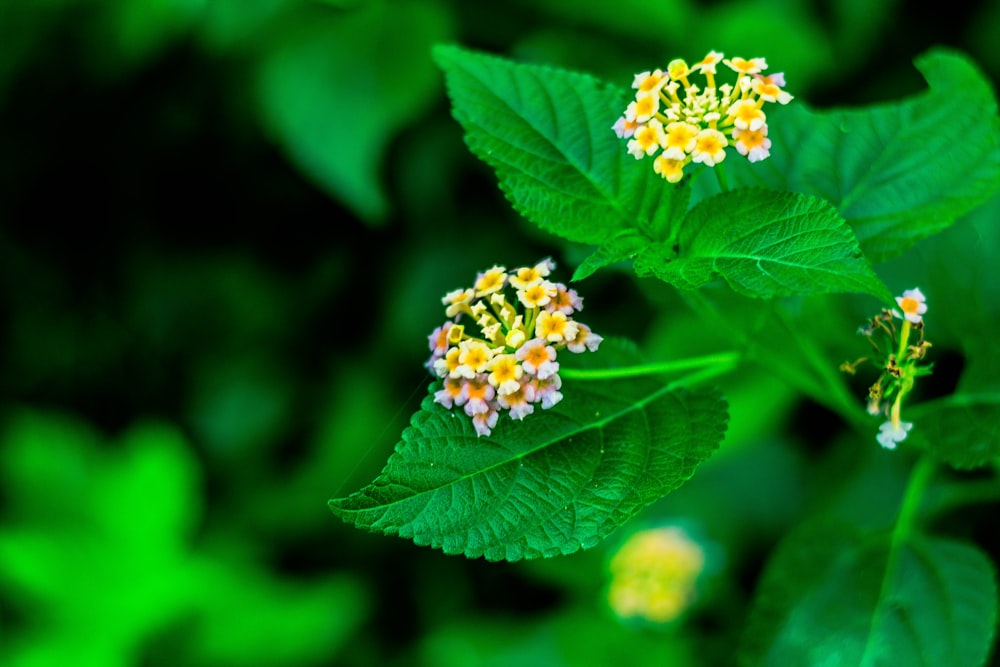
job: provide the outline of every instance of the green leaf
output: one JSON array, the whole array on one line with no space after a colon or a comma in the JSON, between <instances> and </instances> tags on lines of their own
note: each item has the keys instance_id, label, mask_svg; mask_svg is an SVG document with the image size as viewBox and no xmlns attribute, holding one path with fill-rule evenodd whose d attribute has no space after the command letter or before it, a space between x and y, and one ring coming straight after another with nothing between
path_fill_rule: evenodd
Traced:
<instances>
[{"instance_id":1,"label":"green leaf","mask_svg":"<svg viewBox=\"0 0 1000 667\"><path fill-rule=\"evenodd\" d=\"M433 57L444 72L454 116L465 130L466 142L473 153L494 168L504 194L519 213L543 229L572 241L597 245L606 244L623 231L633 229L655 238L671 224L672 200L680 191L667 185L648 165L637 165L610 128L627 104L622 92L587 75L549 67L515 63L505 59L452 46L436 46Z\"/></svg>"},{"instance_id":2,"label":"green leaf","mask_svg":"<svg viewBox=\"0 0 1000 667\"><path fill-rule=\"evenodd\" d=\"M818 198L787 192L777 192L760 189L738 189L704 200L691 209L683 221L678 239L679 254L661 244L650 246L636 259L635 267L639 275L653 275L681 288L694 289L721 277L737 292L752 297L768 298L783 295L831 292L858 292L871 294L891 303L891 296L863 256L851 231L830 204Z\"/></svg>"},{"instance_id":3,"label":"green leaf","mask_svg":"<svg viewBox=\"0 0 1000 667\"><path fill-rule=\"evenodd\" d=\"M577 281L584 279L603 267L625 260L632 259L651 242L649 238L635 231L627 230L614 237L608 242L601 246L584 260L575 270L572 280Z\"/></svg>"},{"instance_id":4,"label":"green leaf","mask_svg":"<svg viewBox=\"0 0 1000 667\"><path fill-rule=\"evenodd\" d=\"M563 381L563 400L550 410L538 410L519 422L502 415L491 435L477 438L470 419L460 411L450 411L426 397L381 474L370 485L348 497L330 500L330 509L343 520L361 528L412 539L416 544L470 557L512 561L565 554L592 547L644 507L685 483L699 463L713 454L726 430L726 403L715 391L674 389L649 379L630 378L604 381ZM573 360L585 365L618 366L634 363L635 357L606 340L600 351Z\"/></svg>"},{"instance_id":5,"label":"green leaf","mask_svg":"<svg viewBox=\"0 0 1000 667\"><path fill-rule=\"evenodd\" d=\"M987 79L968 58L959 53L936 48L914 62L929 84L928 91L903 101L861 108L812 111L798 100L769 112L771 159L754 165L738 159L731 172L735 183L762 185L820 196L833 204L854 230L863 251L875 263L903 253L917 241L945 229L964 214L986 201L1000 186L1000 123L995 96Z\"/></svg>"},{"instance_id":6,"label":"green leaf","mask_svg":"<svg viewBox=\"0 0 1000 667\"><path fill-rule=\"evenodd\" d=\"M272 134L293 161L314 182L368 223L382 222L390 212L380 175L382 160L393 138L432 103L437 89L436 72L428 56L430 45L450 33L450 20L442 8L432 3L405 1L390 4L375 2L344 12L318 6L303 6L292 29L280 34L260 66L258 90L262 112Z\"/></svg>"},{"instance_id":7,"label":"green leaf","mask_svg":"<svg viewBox=\"0 0 1000 667\"><path fill-rule=\"evenodd\" d=\"M984 663L992 642L997 614L997 584L993 564L980 550L970 545L950 540L913 535L892 548L888 534L866 535L844 525L828 523L811 525L787 538L767 566L743 640L743 665L788 667L822 665L959 665L975 667Z\"/></svg>"},{"instance_id":8,"label":"green leaf","mask_svg":"<svg viewBox=\"0 0 1000 667\"><path fill-rule=\"evenodd\" d=\"M1000 456L1000 392L977 394L958 394L915 406L906 412L906 418L914 422L915 443L936 458L957 469L968 469L988 465Z\"/></svg>"}]
</instances>

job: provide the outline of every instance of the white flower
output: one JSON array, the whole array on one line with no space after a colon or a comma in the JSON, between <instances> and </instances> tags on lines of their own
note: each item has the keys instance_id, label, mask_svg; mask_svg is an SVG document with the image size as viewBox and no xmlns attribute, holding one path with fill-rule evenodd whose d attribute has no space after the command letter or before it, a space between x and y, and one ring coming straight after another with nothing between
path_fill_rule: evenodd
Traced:
<instances>
[{"instance_id":1,"label":"white flower","mask_svg":"<svg viewBox=\"0 0 1000 667\"><path fill-rule=\"evenodd\" d=\"M903 311L902 315L894 310L893 315L897 317L902 317L914 324L919 324L922 320L922 316L927 310L927 306L925 302L925 297L917 287L913 289L904 291L902 296L896 298L896 302Z\"/></svg>"},{"instance_id":2,"label":"white flower","mask_svg":"<svg viewBox=\"0 0 1000 667\"><path fill-rule=\"evenodd\" d=\"M876 437L881 446L886 449L895 449L897 443L903 441L907 436L908 431L912 428L913 424L909 422L900 422L898 428L893 426L892 421L887 421L879 426L880 433Z\"/></svg>"}]
</instances>

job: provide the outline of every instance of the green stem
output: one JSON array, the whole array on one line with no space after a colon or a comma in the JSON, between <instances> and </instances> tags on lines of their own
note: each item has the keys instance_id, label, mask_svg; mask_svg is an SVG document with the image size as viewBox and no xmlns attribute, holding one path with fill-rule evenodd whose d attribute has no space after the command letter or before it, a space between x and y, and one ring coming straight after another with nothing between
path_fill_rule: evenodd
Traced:
<instances>
[{"instance_id":1,"label":"green stem","mask_svg":"<svg viewBox=\"0 0 1000 667\"><path fill-rule=\"evenodd\" d=\"M891 537L881 588L871 627L876 627L890 606L890 588L898 577L900 555L903 544L911 535L915 527L918 511L935 468L935 463L929 456L921 456L911 471ZM870 633L864 654L868 655L874 633Z\"/></svg>"},{"instance_id":2,"label":"green stem","mask_svg":"<svg viewBox=\"0 0 1000 667\"><path fill-rule=\"evenodd\" d=\"M721 368L720 373L730 370L736 363L740 356L738 352L729 351L699 357L695 357L664 362L615 368L597 369L561 369L559 373L564 380L604 380L667 373L707 366Z\"/></svg>"},{"instance_id":3,"label":"green stem","mask_svg":"<svg viewBox=\"0 0 1000 667\"><path fill-rule=\"evenodd\" d=\"M721 192L728 192L730 188L724 166L720 161L713 168L720 187Z\"/></svg>"},{"instance_id":4,"label":"green stem","mask_svg":"<svg viewBox=\"0 0 1000 667\"><path fill-rule=\"evenodd\" d=\"M921 456L911 472L910 476L893 532L892 539L892 549L895 550L899 543L908 538L911 534L916 521L917 511L927 488L936 466L934 460L927 456Z\"/></svg>"}]
</instances>

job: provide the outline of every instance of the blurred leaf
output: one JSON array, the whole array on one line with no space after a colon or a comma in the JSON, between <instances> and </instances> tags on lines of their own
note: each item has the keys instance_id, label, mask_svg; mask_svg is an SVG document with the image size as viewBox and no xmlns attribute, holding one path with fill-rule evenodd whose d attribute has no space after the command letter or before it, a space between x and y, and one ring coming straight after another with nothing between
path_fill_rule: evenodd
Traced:
<instances>
[{"instance_id":1,"label":"blurred leaf","mask_svg":"<svg viewBox=\"0 0 1000 667\"><path fill-rule=\"evenodd\" d=\"M275 23L286 11L290 5L301 4L296 0L214 0L206 3L202 20L199 25L204 42L209 49L224 54L234 52L237 48L251 45L265 31L273 28Z\"/></svg>"},{"instance_id":2,"label":"blurred leaf","mask_svg":"<svg viewBox=\"0 0 1000 667\"><path fill-rule=\"evenodd\" d=\"M441 6L428 0L398 0L394 2L368 2L355 9L340 11L316 3L301 13L295 26L280 36L259 69L259 90L261 109L274 136L298 167L321 187L365 221L378 224L390 213L380 171L385 152L395 136L427 109L438 89L436 72L430 58L431 44L446 38L451 29L448 15Z\"/></svg>"},{"instance_id":3,"label":"blurred leaf","mask_svg":"<svg viewBox=\"0 0 1000 667\"><path fill-rule=\"evenodd\" d=\"M988 465L1000 456L1000 392L981 394L958 394L915 406L907 411L907 419L912 419L919 424L919 429L914 431L917 443L933 456L956 468L967 469Z\"/></svg>"},{"instance_id":4,"label":"blurred leaf","mask_svg":"<svg viewBox=\"0 0 1000 667\"><path fill-rule=\"evenodd\" d=\"M370 611L369 595L358 579L350 575L338 574L307 582L277 579L268 575L251 563L243 563L239 555L220 552L219 557L202 560L197 575L210 595L203 595L195 602L197 622L189 645L184 647L180 664L215 666L226 665L253 666L323 664L338 653L351 638Z\"/></svg>"},{"instance_id":5,"label":"blurred leaf","mask_svg":"<svg viewBox=\"0 0 1000 667\"><path fill-rule=\"evenodd\" d=\"M699 657L693 639L683 633L637 632L607 616L595 612L591 605L567 608L549 616L522 618L480 618L458 619L423 638L419 647L420 665L428 667L550 667L621 664L636 665L667 665L674 667L707 664Z\"/></svg>"},{"instance_id":6,"label":"blurred leaf","mask_svg":"<svg viewBox=\"0 0 1000 667\"><path fill-rule=\"evenodd\" d=\"M654 239L669 226L676 189L667 187L651 169L634 169L635 159L620 147L611 127L625 105L624 97L616 90L587 75L543 66L520 64L505 59L452 46L436 46L433 57L445 73L454 116L466 131L466 142L472 152L495 169L502 189L517 211L543 229L570 240L598 245L607 243L623 231L633 229Z\"/></svg>"},{"instance_id":7,"label":"blurred leaf","mask_svg":"<svg viewBox=\"0 0 1000 667\"><path fill-rule=\"evenodd\" d=\"M564 22L573 25L583 23L604 30L612 29L628 36L631 41L640 38L661 43L678 41L687 36L696 18L695 8L690 0L664 0L653 4L639 0L620 0L614 4L601 2L583 3L572 0L545 0L541 2L520 0L520 4L527 4L534 11L543 11L553 15L558 19L557 24Z\"/></svg>"},{"instance_id":8,"label":"blurred leaf","mask_svg":"<svg viewBox=\"0 0 1000 667\"><path fill-rule=\"evenodd\" d=\"M189 629L184 641L173 641L168 648L177 661L162 664L209 665L255 665L298 664L334 653L368 613L367 592L356 582L341 576L294 584L277 579L236 552L195 550L192 541L201 519L200 469L179 430L161 421L138 422L124 432L116 448L102 448L94 430L64 416L24 410L8 415L0 444L0 466L4 480L21 480L4 488L5 498L23 511L4 513L0 531L0 605L11 603L22 617L23 629L0 643L0 660L6 665L114 665L147 664L142 655L151 640L178 626Z\"/></svg>"},{"instance_id":9,"label":"blurred leaf","mask_svg":"<svg viewBox=\"0 0 1000 667\"><path fill-rule=\"evenodd\" d=\"M636 258L635 267L639 276L651 274L680 288L695 289L721 276L736 291L751 297L768 298L784 295L839 291L869 293L891 303L891 295L875 274L862 254L852 233L833 207L823 200L793 193L780 193L759 189L737 189L702 201L692 209L681 223L678 252L661 244L651 244Z\"/></svg>"},{"instance_id":10,"label":"blurred leaf","mask_svg":"<svg viewBox=\"0 0 1000 667\"><path fill-rule=\"evenodd\" d=\"M139 424L125 433L119 455L91 450L95 443L82 440L64 444L69 460L86 464L86 474L77 478L78 487L67 489L67 507L77 506L78 515L70 521L54 516L22 519L0 530L0 567L5 584L19 592L19 599L29 614L39 634L33 642L30 634L11 658L11 664L29 664L40 656L59 656L75 664L128 664L134 661L145 639L181 612L192 590L184 564L186 543L200 509L194 489L197 468L175 429L162 424ZM52 455L51 446L64 446L46 441L45 435L52 432L40 418L19 418L16 429L8 433L6 447L20 452L19 458ZM32 488L21 488L14 504L30 504L53 488L54 479L41 474Z\"/></svg>"},{"instance_id":11,"label":"blurred leaf","mask_svg":"<svg viewBox=\"0 0 1000 667\"><path fill-rule=\"evenodd\" d=\"M222 355L213 355L194 367L195 381L188 397L188 416L198 440L214 458L247 466L280 440L290 426L295 398L292 378L278 360L269 359L264 353L254 356L245 354L234 358Z\"/></svg>"},{"instance_id":12,"label":"blurred leaf","mask_svg":"<svg viewBox=\"0 0 1000 667\"><path fill-rule=\"evenodd\" d=\"M721 51L730 57L765 57L772 71L783 72L792 92L799 95L818 84L827 84L830 78L842 74L842 62L833 59L829 31L808 2L774 2L770 0L731 0L727 2L699 4L699 16L686 27L680 43L684 45L684 52L669 57L686 57L689 62L699 60L711 50ZM654 65L663 68L666 61Z\"/></svg>"},{"instance_id":13,"label":"blurred leaf","mask_svg":"<svg viewBox=\"0 0 1000 667\"><path fill-rule=\"evenodd\" d=\"M628 379L593 383L564 380L564 399L551 409L519 421L501 418L490 436L477 437L470 419L426 398L380 476L372 484L350 496L329 501L332 512L355 526L398 536L454 554L508 561L566 554L594 546L642 508L682 485L717 447L726 427L726 404L715 391L673 389L650 380ZM636 355L606 342L600 351L579 362L607 367L628 365Z\"/></svg>"},{"instance_id":14,"label":"blurred leaf","mask_svg":"<svg viewBox=\"0 0 1000 667\"><path fill-rule=\"evenodd\" d=\"M991 645L997 613L997 589L994 566L978 548L960 542L916 535L892 542L888 533L866 535L845 525L820 522L788 536L768 563L743 640L743 665L959 665L975 667L984 663Z\"/></svg>"},{"instance_id":15,"label":"blurred leaf","mask_svg":"<svg viewBox=\"0 0 1000 667\"><path fill-rule=\"evenodd\" d=\"M929 91L904 101L855 109L813 112L798 101L772 111L770 121L771 159L754 165L737 160L732 172L735 183L761 185L821 196L833 204L853 228L863 251L875 263L901 254L919 240L941 231L967 212L986 201L1000 186L1000 120L992 87L970 60L958 53L937 48L916 60L916 65L929 83ZM707 179L701 179L700 196L706 195Z\"/></svg>"}]
</instances>

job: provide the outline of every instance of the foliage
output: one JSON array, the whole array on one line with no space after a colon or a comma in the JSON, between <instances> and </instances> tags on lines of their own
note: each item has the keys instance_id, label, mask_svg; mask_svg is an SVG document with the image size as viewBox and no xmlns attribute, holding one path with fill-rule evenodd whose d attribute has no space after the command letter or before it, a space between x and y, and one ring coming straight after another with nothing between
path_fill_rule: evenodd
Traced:
<instances>
[{"instance_id":1,"label":"foliage","mask_svg":"<svg viewBox=\"0 0 1000 667\"><path fill-rule=\"evenodd\" d=\"M1000 73L997 6L926 14L893 2L664 2L576 3L563 0L477 4L438 0L48 0L2 3L0 67L0 398L0 663L7 665L600 665L997 664L1000 353L994 341L1000 317L1000 135L995 92ZM517 420L504 413L490 434L477 436L466 413L433 400L445 380L423 366L443 295L490 265L529 265L546 256L588 305L586 323L604 339L596 353L559 355L562 400ZM769 157L751 163L732 150L720 169L689 163L679 184L668 183L613 130L637 73L714 51L765 58L795 99L768 111ZM929 306L908 340L931 342L901 406L911 426L892 452L878 446L880 416L865 414L870 387L892 368L856 331L918 286Z\"/></svg>"}]
</instances>

